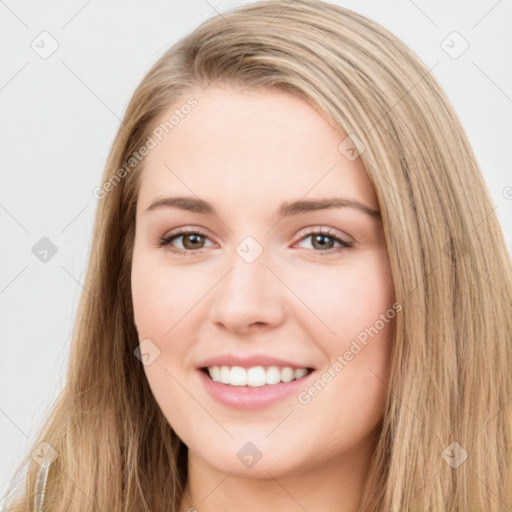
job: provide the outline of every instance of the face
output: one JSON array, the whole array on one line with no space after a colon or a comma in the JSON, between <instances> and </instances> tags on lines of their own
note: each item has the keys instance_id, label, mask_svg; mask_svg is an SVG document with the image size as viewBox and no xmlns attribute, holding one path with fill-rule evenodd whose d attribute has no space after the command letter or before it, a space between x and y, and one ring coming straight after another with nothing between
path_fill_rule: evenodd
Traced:
<instances>
[{"instance_id":1,"label":"face","mask_svg":"<svg viewBox=\"0 0 512 512\"><path fill-rule=\"evenodd\" d=\"M381 219L358 208L347 206L312 208L312 202L343 197L378 212L378 203L360 158L350 159L338 148L347 136L332 129L313 107L300 98L275 90L245 91L213 87L193 94L199 104L148 153L140 179L131 280L135 326L148 354L144 369L155 399L172 427L189 449L189 456L199 464L217 471L257 477L289 475L320 467L351 466L368 457L383 414L394 325L394 293ZM298 200L307 201L302 208L289 206ZM176 105L160 119L168 120Z\"/></svg>"}]
</instances>

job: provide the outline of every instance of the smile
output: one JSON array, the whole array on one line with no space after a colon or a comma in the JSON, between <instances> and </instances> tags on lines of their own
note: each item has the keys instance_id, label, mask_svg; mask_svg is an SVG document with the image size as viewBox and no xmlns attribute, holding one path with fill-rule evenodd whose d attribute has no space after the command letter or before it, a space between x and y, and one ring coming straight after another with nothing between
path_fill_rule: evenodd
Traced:
<instances>
[{"instance_id":1,"label":"smile","mask_svg":"<svg viewBox=\"0 0 512 512\"><path fill-rule=\"evenodd\" d=\"M277 404L285 399L295 397L300 392L308 387L317 372L309 368L297 368L272 366L268 367L258 366L247 368L235 366L222 366L201 367L196 373L203 388L209 397L219 404L228 408L241 411L257 410ZM226 383L215 379L225 377ZM268 379L271 384L266 384Z\"/></svg>"},{"instance_id":2,"label":"smile","mask_svg":"<svg viewBox=\"0 0 512 512\"><path fill-rule=\"evenodd\" d=\"M266 367L262 366L257 366L246 368L239 366L231 366L224 365L220 366L211 366L201 369L215 382L233 386L258 387L269 385L275 385L281 383L286 383L300 379L312 371L312 369L306 368L298 368L271 366Z\"/></svg>"}]
</instances>

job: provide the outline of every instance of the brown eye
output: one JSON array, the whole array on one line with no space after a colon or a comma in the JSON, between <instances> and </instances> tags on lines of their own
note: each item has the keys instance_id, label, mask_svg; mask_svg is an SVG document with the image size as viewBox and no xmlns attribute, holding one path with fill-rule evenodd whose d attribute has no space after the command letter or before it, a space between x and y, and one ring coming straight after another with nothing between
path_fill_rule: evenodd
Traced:
<instances>
[{"instance_id":1,"label":"brown eye","mask_svg":"<svg viewBox=\"0 0 512 512\"><path fill-rule=\"evenodd\" d=\"M345 241L330 230L320 230L311 232L302 237L301 241L311 238L311 244L314 251L322 255L326 255L341 251L353 247L353 243ZM338 247L335 247L334 244L338 244Z\"/></svg>"},{"instance_id":2,"label":"brown eye","mask_svg":"<svg viewBox=\"0 0 512 512\"><path fill-rule=\"evenodd\" d=\"M324 234L318 234L310 235L312 238L312 244L315 249L329 249L333 248L334 244L336 243L334 239Z\"/></svg>"},{"instance_id":3,"label":"brown eye","mask_svg":"<svg viewBox=\"0 0 512 512\"><path fill-rule=\"evenodd\" d=\"M195 233L192 233L179 236L183 238L183 245L185 249L189 249L194 250L192 249L202 248L201 242L204 246L204 238L202 235ZM176 238L178 237L173 237Z\"/></svg>"},{"instance_id":4,"label":"brown eye","mask_svg":"<svg viewBox=\"0 0 512 512\"><path fill-rule=\"evenodd\" d=\"M168 247L169 251L185 255L201 253L205 246L205 242L209 240L207 236L197 231L181 231L161 238L158 243L160 247L164 246ZM182 247L177 247L174 245L175 241L181 239L182 239L181 243Z\"/></svg>"}]
</instances>

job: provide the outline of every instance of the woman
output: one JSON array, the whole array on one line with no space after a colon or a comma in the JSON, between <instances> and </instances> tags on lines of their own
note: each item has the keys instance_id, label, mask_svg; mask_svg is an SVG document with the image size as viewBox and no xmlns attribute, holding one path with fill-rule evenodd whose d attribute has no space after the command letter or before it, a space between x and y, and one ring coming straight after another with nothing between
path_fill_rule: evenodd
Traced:
<instances>
[{"instance_id":1,"label":"woman","mask_svg":"<svg viewBox=\"0 0 512 512\"><path fill-rule=\"evenodd\" d=\"M101 186L94 193L99 200L92 251L74 334L66 387L32 450L23 496L7 510L93 511L290 510L357 511L500 511L512 506L510 398L512 394L512 267L488 191L460 122L434 78L412 52L381 26L347 9L316 1L288 2L275 0L253 3L209 20L159 58L133 95L111 151Z\"/></svg>"}]
</instances>

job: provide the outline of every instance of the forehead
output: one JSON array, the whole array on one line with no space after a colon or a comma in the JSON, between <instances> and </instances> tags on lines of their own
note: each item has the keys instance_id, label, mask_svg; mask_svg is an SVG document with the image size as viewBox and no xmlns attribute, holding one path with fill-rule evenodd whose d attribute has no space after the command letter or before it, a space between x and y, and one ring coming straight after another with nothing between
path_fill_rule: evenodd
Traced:
<instances>
[{"instance_id":1,"label":"forehead","mask_svg":"<svg viewBox=\"0 0 512 512\"><path fill-rule=\"evenodd\" d=\"M350 162L338 148L347 135L336 130L307 102L295 95L274 89L242 90L226 87L210 87L205 90L192 92L198 104L166 133L146 157L141 177L139 199L144 207L156 196L168 193L192 193L202 197L218 197L219 201L246 200L262 197L269 201L301 197L307 194L321 196L338 192L377 208L377 202L370 182L360 158ZM167 110L155 124L165 123L179 107L179 101Z\"/></svg>"}]
</instances>

